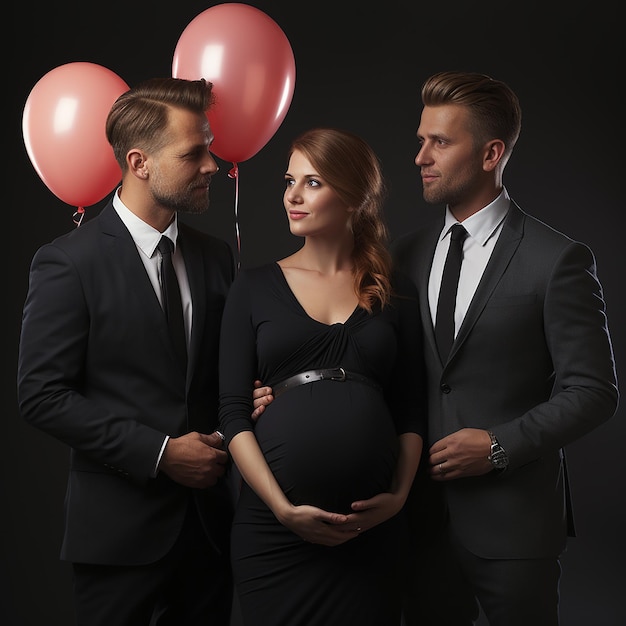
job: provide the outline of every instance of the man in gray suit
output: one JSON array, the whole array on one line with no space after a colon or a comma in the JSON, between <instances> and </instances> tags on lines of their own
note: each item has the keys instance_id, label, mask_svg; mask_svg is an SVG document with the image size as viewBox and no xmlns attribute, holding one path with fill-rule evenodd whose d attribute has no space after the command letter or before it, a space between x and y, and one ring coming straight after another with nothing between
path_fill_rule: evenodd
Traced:
<instances>
[{"instance_id":1,"label":"man in gray suit","mask_svg":"<svg viewBox=\"0 0 626 626\"><path fill-rule=\"evenodd\" d=\"M469 626L478 616L478 600L491 626L557 626L558 618L559 557L573 528L563 447L614 416L618 401L617 380L602 291L592 250L525 213L510 197L503 183L503 172L521 130L521 110L517 97L506 84L477 73L443 72L429 78L422 87L423 110L417 134L420 146L415 162L420 169L425 201L446 206L445 213L431 225L397 240L392 247L397 264L416 281L420 294L428 380L429 422L429 450L409 503L413 529L404 618L406 625ZM438 296L453 224L461 223L466 229L454 316L455 335L449 354L441 356L434 333Z\"/></svg>"}]
</instances>

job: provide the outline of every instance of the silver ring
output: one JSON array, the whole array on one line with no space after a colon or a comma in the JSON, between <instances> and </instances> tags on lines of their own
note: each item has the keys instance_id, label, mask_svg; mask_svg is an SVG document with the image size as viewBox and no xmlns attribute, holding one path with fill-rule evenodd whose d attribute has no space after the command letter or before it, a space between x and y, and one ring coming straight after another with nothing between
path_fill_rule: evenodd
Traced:
<instances>
[{"instance_id":1,"label":"silver ring","mask_svg":"<svg viewBox=\"0 0 626 626\"><path fill-rule=\"evenodd\" d=\"M444 464L440 463L438 467L439 467L439 470L442 475L444 472L443 466L442 465Z\"/></svg>"},{"instance_id":2,"label":"silver ring","mask_svg":"<svg viewBox=\"0 0 626 626\"><path fill-rule=\"evenodd\" d=\"M357 527L356 530L356 532L361 532L362 530L362 528L361 527Z\"/></svg>"}]
</instances>

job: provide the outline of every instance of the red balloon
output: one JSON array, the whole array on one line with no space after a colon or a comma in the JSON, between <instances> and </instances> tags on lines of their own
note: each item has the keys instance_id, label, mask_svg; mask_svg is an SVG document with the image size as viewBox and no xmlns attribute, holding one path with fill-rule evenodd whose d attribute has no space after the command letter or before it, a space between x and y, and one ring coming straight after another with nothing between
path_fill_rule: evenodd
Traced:
<instances>
[{"instance_id":1,"label":"red balloon","mask_svg":"<svg viewBox=\"0 0 626 626\"><path fill-rule=\"evenodd\" d=\"M249 159L265 146L280 126L290 106L295 86L295 59L289 42L283 31L268 15L249 5L238 3L225 3L210 8L201 13L189 23L178 40L173 59L173 77L191 79L204 78L213 83L216 102L207 115L215 137L211 151L224 160L236 163Z\"/></svg>"},{"instance_id":2,"label":"red balloon","mask_svg":"<svg viewBox=\"0 0 626 626\"><path fill-rule=\"evenodd\" d=\"M116 98L130 88L117 74L102 66L86 62L75 62L60 66L47 73L35 84L26 101L22 122L24 139L28 156L41 179L57 197L68 204L78 207L90 206L98 202L114 189L121 179L121 170L114 157L112 149L106 138L105 125L107 115Z\"/></svg>"}]
</instances>

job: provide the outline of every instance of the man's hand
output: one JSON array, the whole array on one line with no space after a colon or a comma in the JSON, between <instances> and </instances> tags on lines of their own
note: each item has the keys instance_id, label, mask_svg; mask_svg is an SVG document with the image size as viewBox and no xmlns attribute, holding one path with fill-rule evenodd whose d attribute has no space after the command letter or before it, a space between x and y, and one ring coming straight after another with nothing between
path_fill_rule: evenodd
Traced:
<instances>
[{"instance_id":1,"label":"man's hand","mask_svg":"<svg viewBox=\"0 0 626 626\"><path fill-rule=\"evenodd\" d=\"M252 413L252 419L256 421L264 411L266 406L272 402L274 398L272 394L272 388L267 386L263 386L261 380L256 380L254 383L255 388L253 392L253 405L254 409Z\"/></svg>"},{"instance_id":2,"label":"man's hand","mask_svg":"<svg viewBox=\"0 0 626 626\"><path fill-rule=\"evenodd\" d=\"M174 481L185 486L195 488L207 488L215 485L220 477L224 475L229 456L222 448L222 438L216 433L208 434L192 432L179 437L169 439L160 462L159 469L169 476Z\"/></svg>"},{"instance_id":3,"label":"man's hand","mask_svg":"<svg viewBox=\"0 0 626 626\"><path fill-rule=\"evenodd\" d=\"M487 430L470 428L464 428L443 438L432 445L429 451L430 477L437 481L445 481L459 478L484 475L491 471L493 467L488 459L491 448L491 440Z\"/></svg>"}]
</instances>

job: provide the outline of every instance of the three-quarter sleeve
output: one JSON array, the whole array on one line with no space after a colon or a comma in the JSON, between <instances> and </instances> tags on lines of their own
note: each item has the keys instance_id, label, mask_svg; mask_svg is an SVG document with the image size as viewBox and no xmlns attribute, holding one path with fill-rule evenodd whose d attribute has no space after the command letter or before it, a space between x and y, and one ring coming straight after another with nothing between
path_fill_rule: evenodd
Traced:
<instances>
[{"instance_id":1,"label":"three-quarter sleeve","mask_svg":"<svg viewBox=\"0 0 626 626\"><path fill-rule=\"evenodd\" d=\"M250 292L248 288L248 278L245 272L241 272L234 281L226 301L221 327L219 357L219 417L220 429L225 436L226 446L238 432L255 429L252 418L254 381L257 376L256 338L252 320Z\"/></svg>"}]
</instances>

